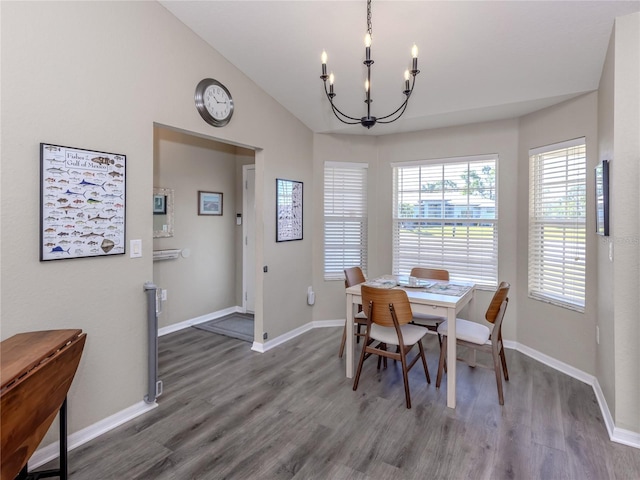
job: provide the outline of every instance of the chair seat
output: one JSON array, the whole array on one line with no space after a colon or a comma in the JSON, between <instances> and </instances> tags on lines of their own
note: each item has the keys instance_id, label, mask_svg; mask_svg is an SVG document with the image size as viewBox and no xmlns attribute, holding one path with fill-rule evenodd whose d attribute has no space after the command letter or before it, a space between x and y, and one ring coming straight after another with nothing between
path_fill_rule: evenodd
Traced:
<instances>
[{"instance_id":1,"label":"chair seat","mask_svg":"<svg viewBox=\"0 0 640 480\"><path fill-rule=\"evenodd\" d=\"M415 313L414 311L413 316L413 322L419 325L425 326L429 328L436 328L438 325L446 320L446 318L441 316L419 313Z\"/></svg>"},{"instance_id":2,"label":"chair seat","mask_svg":"<svg viewBox=\"0 0 640 480\"><path fill-rule=\"evenodd\" d=\"M362 312L358 312L354 317L354 320L366 320L367 318L366 314L364 311L360 311Z\"/></svg>"},{"instance_id":3,"label":"chair seat","mask_svg":"<svg viewBox=\"0 0 640 480\"><path fill-rule=\"evenodd\" d=\"M475 322L474 322L458 318L456 320L456 338L465 341L480 345L484 345L488 340L490 335L490 331L488 327ZM448 329L448 321L444 321L438 328L438 333L442 335L447 335Z\"/></svg>"},{"instance_id":4,"label":"chair seat","mask_svg":"<svg viewBox=\"0 0 640 480\"><path fill-rule=\"evenodd\" d=\"M392 345L397 345L399 344L397 335L394 327L385 327L374 323L371 327L370 337L381 342ZM400 326L405 346L406 345L413 345L426 335L427 331L424 327L408 324Z\"/></svg>"}]
</instances>

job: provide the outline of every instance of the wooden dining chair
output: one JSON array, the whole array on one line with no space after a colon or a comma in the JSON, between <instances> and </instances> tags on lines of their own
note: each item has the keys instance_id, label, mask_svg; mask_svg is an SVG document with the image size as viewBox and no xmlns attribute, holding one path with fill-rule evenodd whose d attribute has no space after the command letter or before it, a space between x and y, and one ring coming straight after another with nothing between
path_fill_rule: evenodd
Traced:
<instances>
[{"instance_id":1,"label":"wooden dining chair","mask_svg":"<svg viewBox=\"0 0 640 480\"><path fill-rule=\"evenodd\" d=\"M502 374L507 382L509 379L501 331L504 315L508 305L508 293L511 285L506 282L501 282L491 301L485 315L486 320L494 326L491 331L487 326L477 323L462 319L456 319L456 344L492 354L493 366L478 364L477 366L494 369L495 373L500 405L504 405L504 399L502 381ZM446 348L441 348L438 371L435 387L439 388L446 359ZM444 321L438 328L439 334L446 338L448 329L448 322Z\"/></svg>"},{"instance_id":2,"label":"wooden dining chair","mask_svg":"<svg viewBox=\"0 0 640 480\"><path fill-rule=\"evenodd\" d=\"M410 276L422 279L428 279L444 281L449 281L449 271L442 269L437 269L421 267L413 267ZM413 323L424 326L430 331L437 332L439 325L447 319L445 317L423 313L413 313ZM440 334L438 334L439 345L442 346L442 339Z\"/></svg>"},{"instance_id":3,"label":"wooden dining chair","mask_svg":"<svg viewBox=\"0 0 640 480\"><path fill-rule=\"evenodd\" d=\"M360 267L354 266L344 270L345 278L345 289L365 282L366 280ZM360 338L365 335L361 330L367 324L365 312L362 309L362 305L358 305L358 311L354 317L354 322L357 326L356 338L358 342ZM345 326L343 332L339 353L339 357L342 358L347 338L348 329L345 320Z\"/></svg>"},{"instance_id":4,"label":"wooden dining chair","mask_svg":"<svg viewBox=\"0 0 640 480\"><path fill-rule=\"evenodd\" d=\"M427 383L430 383L430 377L426 361L422 339L427 332L425 328L410 324L412 317L411 306L405 290L378 288L362 285L362 299L364 308L367 313L367 327L363 346L353 385L353 391L357 389L364 361L371 355L376 355L380 358L388 358L401 361L405 392L406 404L407 408L411 408L411 403L408 376L409 371L421 358L426 377ZM407 354L417 344L420 352L408 363ZM387 350L387 345L394 345L398 348L393 352ZM380 361L378 361L378 370L380 367Z\"/></svg>"}]
</instances>

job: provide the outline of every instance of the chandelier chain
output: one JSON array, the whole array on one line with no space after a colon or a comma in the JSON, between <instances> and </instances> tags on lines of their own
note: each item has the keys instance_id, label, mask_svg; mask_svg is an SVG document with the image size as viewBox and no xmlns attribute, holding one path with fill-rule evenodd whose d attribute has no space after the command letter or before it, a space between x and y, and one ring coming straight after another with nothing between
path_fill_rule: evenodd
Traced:
<instances>
[{"instance_id":1,"label":"chandelier chain","mask_svg":"<svg viewBox=\"0 0 640 480\"><path fill-rule=\"evenodd\" d=\"M370 36L372 35L372 25L371 4L371 0L367 0L367 31Z\"/></svg>"}]
</instances>

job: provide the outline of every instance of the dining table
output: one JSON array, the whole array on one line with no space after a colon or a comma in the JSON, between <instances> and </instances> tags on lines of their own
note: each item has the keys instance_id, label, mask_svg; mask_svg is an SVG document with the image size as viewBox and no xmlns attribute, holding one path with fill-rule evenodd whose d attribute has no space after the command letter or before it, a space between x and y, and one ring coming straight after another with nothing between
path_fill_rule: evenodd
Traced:
<instances>
[{"instance_id":1,"label":"dining table","mask_svg":"<svg viewBox=\"0 0 640 480\"><path fill-rule=\"evenodd\" d=\"M405 290L413 312L445 317L448 321L447 347L447 407L456 408L456 361L457 357L456 330L456 316L467 304L472 310L475 290L475 284L470 282L452 281L441 281L420 279L416 282L413 278L409 282L409 277L401 275L386 275L346 289L346 322L353 327L346 343L346 378L352 378L354 373L355 336L353 331L354 323L354 308L362 304L361 288L363 284L381 288L399 288ZM367 308L363 306L365 313Z\"/></svg>"}]
</instances>

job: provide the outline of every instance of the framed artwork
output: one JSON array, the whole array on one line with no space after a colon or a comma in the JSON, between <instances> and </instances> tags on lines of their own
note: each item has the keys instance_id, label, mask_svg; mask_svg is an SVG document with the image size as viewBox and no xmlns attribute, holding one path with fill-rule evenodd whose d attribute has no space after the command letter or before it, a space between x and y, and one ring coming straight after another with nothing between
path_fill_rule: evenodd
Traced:
<instances>
[{"instance_id":1,"label":"framed artwork","mask_svg":"<svg viewBox=\"0 0 640 480\"><path fill-rule=\"evenodd\" d=\"M283 242L303 239L303 182L281 179L276 179L276 242Z\"/></svg>"},{"instance_id":2,"label":"framed artwork","mask_svg":"<svg viewBox=\"0 0 640 480\"><path fill-rule=\"evenodd\" d=\"M166 195L154 194L153 199L153 215L163 215L167 213L166 206Z\"/></svg>"},{"instance_id":3,"label":"framed artwork","mask_svg":"<svg viewBox=\"0 0 640 480\"><path fill-rule=\"evenodd\" d=\"M595 182L596 204L596 233L605 236L609 236L609 160L603 160L595 169Z\"/></svg>"},{"instance_id":4,"label":"framed artwork","mask_svg":"<svg viewBox=\"0 0 640 480\"><path fill-rule=\"evenodd\" d=\"M219 192L214 192L198 191L198 215L206 215L223 216L223 194Z\"/></svg>"},{"instance_id":5,"label":"framed artwork","mask_svg":"<svg viewBox=\"0 0 640 480\"><path fill-rule=\"evenodd\" d=\"M40 200L40 261L125 254L126 159L125 155L40 143Z\"/></svg>"}]
</instances>

